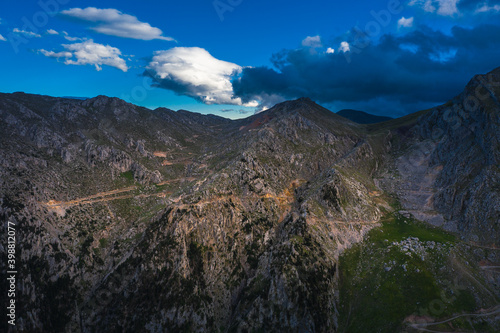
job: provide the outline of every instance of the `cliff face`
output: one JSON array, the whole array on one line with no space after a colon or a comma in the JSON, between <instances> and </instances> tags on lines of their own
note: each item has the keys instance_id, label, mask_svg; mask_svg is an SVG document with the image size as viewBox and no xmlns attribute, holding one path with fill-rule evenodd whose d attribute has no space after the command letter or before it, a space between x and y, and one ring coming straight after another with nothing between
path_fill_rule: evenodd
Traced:
<instances>
[{"instance_id":1,"label":"cliff face","mask_svg":"<svg viewBox=\"0 0 500 333\"><path fill-rule=\"evenodd\" d=\"M500 104L498 100L500 93L500 70L486 75L478 75L469 83L465 91L453 101L451 106L435 112L442 115L446 124L440 123L443 133L431 159L431 165L443 165L443 169L437 178L436 184L438 188L434 205L443 215L466 239L485 244L497 244L500 234L499 224L500 214L499 168L500 164ZM432 123L436 115L430 115L425 121ZM428 137L425 133L425 128L421 136Z\"/></svg>"},{"instance_id":2,"label":"cliff face","mask_svg":"<svg viewBox=\"0 0 500 333\"><path fill-rule=\"evenodd\" d=\"M104 95L83 101L15 93L0 95L1 218L17 223L19 280L18 331L96 332L107 331L211 331L232 332L289 330L311 332L333 332L339 328L339 275L339 256L380 225L400 200L402 212L457 232L465 240L496 247L498 238L498 141L499 135L498 73L473 79L464 93L446 105L402 119L366 126L354 124L305 99L281 103L265 112L238 121L166 109L147 110ZM474 107L470 102L476 87L481 87L479 103Z\"/></svg>"},{"instance_id":3,"label":"cliff face","mask_svg":"<svg viewBox=\"0 0 500 333\"><path fill-rule=\"evenodd\" d=\"M470 81L463 93L446 104L427 111L410 127L406 129L405 139L397 155L394 167L399 171L398 192L402 199L403 206L414 213L420 219L454 232L458 232L463 239L485 245L498 245L500 213L499 173L500 157L500 105L498 99L500 92L500 73L498 69L486 75L478 75ZM396 183L389 180L389 187Z\"/></svg>"}]
</instances>

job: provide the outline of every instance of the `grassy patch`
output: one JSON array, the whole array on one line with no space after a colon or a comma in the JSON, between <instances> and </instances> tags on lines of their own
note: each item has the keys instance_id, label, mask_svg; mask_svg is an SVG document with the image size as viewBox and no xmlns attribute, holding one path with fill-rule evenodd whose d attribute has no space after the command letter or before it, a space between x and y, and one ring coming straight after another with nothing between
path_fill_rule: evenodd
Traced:
<instances>
[{"instance_id":1,"label":"grassy patch","mask_svg":"<svg viewBox=\"0 0 500 333\"><path fill-rule=\"evenodd\" d=\"M444 243L451 242L453 243L457 240L455 236L439 228L435 228L429 225L404 216L398 213L394 213L386 216L382 221L382 228L373 229L368 235L370 242L374 242L380 246L384 245L386 240L391 241L400 241L409 237L416 237L423 241L432 241Z\"/></svg>"},{"instance_id":2,"label":"grassy patch","mask_svg":"<svg viewBox=\"0 0 500 333\"><path fill-rule=\"evenodd\" d=\"M340 257L340 281L339 332L396 332L402 330L404 319L411 315L428 316L435 318L446 318L458 313L473 312L477 307L474 297L464 286L465 281L462 276L459 283L454 280L456 276L451 267L450 255L455 249L456 240L454 236L437 228L433 228L425 224L403 216L397 213L387 215L381 227L371 230L364 242L353 247ZM404 250L401 242L409 239L411 236L424 250L423 255Z\"/></svg>"},{"instance_id":3,"label":"grassy patch","mask_svg":"<svg viewBox=\"0 0 500 333\"><path fill-rule=\"evenodd\" d=\"M124 172L120 174L120 178L121 177L131 182L134 182L134 177L133 172L129 170L129 171Z\"/></svg>"},{"instance_id":4,"label":"grassy patch","mask_svg":"<svg viewBox=\"0 0 500 333\"><path fill-rule=\"evenodd\" d=\"M107 247L108 243L108 239L104 238L102 238L99 240L99 244L101 248L103 248Z\"/></svg>"},{"instance_id":5,"label":"grassy patch","mask_svg":"<svg viewBox=\"0 0 500 333\"><path fill-rule=\"evenodd\" d=\"M362 265L369 265L359 272L356 264L364 252L359 248L342 258L340 265L342 271L341 306L340 310L341 326L341 331L348 332L394 332L399 330L404 317L417 311L419 304L426 304L435 299L439 299L439 290L431 274L427 271L403 275L403 268L392 268L392 272L386 272L383 266L373 262L361 261ZM397 264L401 263L396 259Z\"/></svg>"}]
</instances>

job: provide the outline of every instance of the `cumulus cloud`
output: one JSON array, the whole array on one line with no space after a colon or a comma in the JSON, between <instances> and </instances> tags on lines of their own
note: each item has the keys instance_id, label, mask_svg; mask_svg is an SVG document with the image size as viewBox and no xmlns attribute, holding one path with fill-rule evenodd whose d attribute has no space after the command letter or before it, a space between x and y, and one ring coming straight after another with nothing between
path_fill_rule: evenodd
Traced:
<instances>
[{"instance_id":1,"label":"cumulus cloud","mask_svg":"<svg viewBox=\"0 0 500 333\"><path fill-rule=\"evenodd\" d=\"M437 2L439 2L439 6L437 12L440 15L447 16L451 16L457 14L458 12L457 3L461 0L441 0Z\"/></svg>"},{"instance_id":2,"label":"cumulus cloud","mask_svg":"<svg viewBox=\"0 0 500 333\"><path fill-rule=\"evenodd\" d=\"M251 106L258 106L257 102L253 100L246 103L242 103L241 99L233 97L234 93L232 87L231 80L242 71L242 67L236 64L220 60L212 56L209 52L202 48L196 47L176 47L171 49L156 52L148 65L144 75L149 76L153 79L153 85L159 87L171 90L178 94L192 97L206 104L227 104Z\"/></svg>"},{"instance_id":3,"label":"cumulus cloud","mask_svg":"<svg viewBox=\"0 0 500 333\"><path fill-rule=\"evenodd\" d=\"M290 99L306 96L321 103L344 104L354 103L386 108L391 104L402 113L418 110L412 107L443 103L460 92L471 77L478 73L485 73L499 66L500 52L500 27L496 25L481 25L471 29L455 26L448 35L424 26L403 35L382 35L378 44L372 43L361 49L357 49L354 39L345 41L350 47L350 52L339 52L326 56L322 54L311 54L308 49L287 50L271 57L272 67L243 68L241 74L233 82L233 89L236 96L241 98L243 102L251 100L261 100L265 103L266 96L278 96L286 99Z\"/></svg>"},{"instance_id":4,"label":"cumulus cloud","mask_svg":"<svg viewBox=\"0 0 500 333\"><path fill-rule=\"evenodd\" d=\"M306 47L317 48L322 47L322 44L320 36L307 36L302 42L302 46Z\"/></svg>"},{"instance_id":5,"label":"cumulus cloud","mask_svg":"<svg viewBox=\"0 0 500 333\"><path fill-rule=\"evenodd\" d=\"M350 50L350 44L348 42L344 41L340 44L339 50L343 52L349 52Z\"/></svg>"},{"instance_id":6,"label":"cumulus cloud","mask_svg":"<svg viewBox=\"0 0 500 333\"><path fill-rule=\"evenodd\" d=\"M93 7L88 7L83 9L79 8L74 8L62 11L61 14L70 17L85 21L96 25L90 28L99 33L120 37L143 40L152 40L156 39L169 41L173 41L174 39L170 37L163 36L163 32L159 28L153 27L148 23L141 22L134 16L122 13L116 9L100 9Z\"/></svg>"},{"instance_id":7,"label":"cumulus cloud","mask_svg":"<svg viewBox=\"0 0 500 333\"><path fill-rule=\"evenodd\" d=\"M335 50L334 49L329 47L330 48L327 48L326 52L327 54L331 54L335 53Z\"/></svg>"},{"instance_id":8,"label":"cumulus cloud","mask_svg":"<svg viewBox=\"0 0 500 333\"><path fill-rule=\"evenodd\" d=\"M64 63L68 65L94 65L97 71L102 70L102 65L105 65L117 68L127 73L128 68L125 60L121 56L121 51L117 48L106 45L95 43L91 40L84 41L86 42L71 44L62 44L65 50L59 52L49 51L42 49L38 51L47 57L58 58L65 58Z\"/></svg>"},{"instance_id":9,"label":"cumulus cloud","mask_svg":"<svg viewBox=\"0 0 500 333\"><path fill-rule=\"evenodd\" d=\"M59 34L56 30L52 29L48 29L46 32L47 34L54 35L59 35Z\"/></svg>"},{"instance_id":10,"label":"cumulus cloud","mask_svg":"<svg viewBox=\"0 0 500 333\"><path fill-rule=\"evenodd\" d=\"M408 18L402 17L402 18L398 20L398 27L404 27L408 28L413 26L414 18L412 17Z\"/></svg>"},{"instance_id":11,"label":"cumulus cloud","mask_svg":"<svg viewBox=\"0 0 500 333\"><path fill-rule=\"evenodd\" d=\"M460 0L411 0L409 3L410 6L416 6L420 7L426 11L429 12L444 16L452 16L459 13L457 6Z\"/></svg>"},{"instance_id":12,"label":"cumulus cloud","mask_svg":"<svg viewBox=\"0 0 500 333\"><path fill-rule=\"evenodd\" d=\"M38 34L30 31L27 31L16 28L14 28L13 31L15 33L22 34L28 37L32 37L39 38L42 36Z\"/></svg>"},{"instance_id":13,"label":"cumulus cloud","mask_svg":"<svg viewBox=\"0 0 500 333\"><path fill-rule=\"evenodd\" d=\"M0 41L7 41L5 37L3 37L0 33Z\"/></svg>"}]
</instances>

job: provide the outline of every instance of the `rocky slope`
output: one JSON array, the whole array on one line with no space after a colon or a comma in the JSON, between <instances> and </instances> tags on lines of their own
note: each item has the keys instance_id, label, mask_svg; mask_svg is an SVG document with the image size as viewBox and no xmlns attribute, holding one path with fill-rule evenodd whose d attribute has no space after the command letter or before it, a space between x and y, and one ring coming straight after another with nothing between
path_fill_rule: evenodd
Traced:
<instances>
[{"instance_id":1,"label":"rocky slope","mask_svg":"<svg viewBox=\"0 0 500 333\"><path fill-rule=\"evenodd\" d=\"M354 327L347 318L358 318L359 305L348 287L364 284L347 273L364 259L340 260L351 251L404 215L410 221L422 220L454 232L461 240L430 231L418 224L409 228L440 252L428 258L445 258L450 247L469 261L497 263L499 207L498 186L499 84L498 71L472 80L464 93L444 106L375 126L354 124L304 98L279 104L267 111L238 121L160 108L153 111L103 96L80 100L21 94L0 94L0 166L2 235L9 220L17 224L18 298L18 321L14 331L79 332L124 331L248 332L267 331L334 332ZM470 297L474 300L470 311L493 306L498 302L498 274L492 269L463 268L463 285L470 286L471 277L481 280ZM443 281L451 278L432 265L425 268L427 282L449 292ZM409 307L397 314L396 329L403 329L416 309ZM414 234L396 234L390 237L394 248ZM381 251L377 240L363 252L370 256ZM364 265L357 268L361 276L379 273ZM2 272L6 271L6 246L2 242ZM470 97L479 90L481 96L473 107ZM440 266L450 271L454 269L450 261ZM450 314L462 312L460 302ZM484 324L495 328L496 320ZM384 331L384 322L375 330Z\"/></svg>"},{"instance_id":2,"label":"rocky slope","mask_svg":"<svg viewBox=\"0 0 500 333\"><path fill-rule=\"evenodd\" d=\"M500 93L500 70L498 69L486 75L478 75L470 81L464 92L446 104L425 112L412 127L404 128L405 139L399 144L398 155L393 166L400 177L397 183L397 191L404 207L414 213L417 218L459 233L463 239L485 245L497 246L500 238L500 194L499 190L500 142L500 104L498 100ZM396 182L390 181L392 187Z\"/></svg>"}]
</instances>

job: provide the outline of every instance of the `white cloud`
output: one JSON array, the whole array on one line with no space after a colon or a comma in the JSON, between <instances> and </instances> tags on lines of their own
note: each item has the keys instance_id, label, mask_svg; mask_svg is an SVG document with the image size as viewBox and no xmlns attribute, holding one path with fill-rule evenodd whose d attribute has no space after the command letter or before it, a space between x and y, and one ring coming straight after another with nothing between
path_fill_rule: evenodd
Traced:
<instances>
[{"instance_id":1,"label":"white cloud","mask_svg":"<svg viewBox=\"0 0 500 333\"><path fill-rule=\"evenodd\" d=\"M47 34L54 35L59 35L59 34L56 30L50 29L49 28L46 32Z\"/></svg>"},{"instance_id":2,"label":"white cloud","mask_svg":"<svg viewBox=\"0 0 500 333\"><path fill-rule=\"evenodd\" d=\"M0 33L0 41L7 41L5 37L3 37Z\"/></svg>"},{"instance_id":3,"label":"white cloud","mask_svg":"<svg viewBox=\"0 0 500 333\"><path fill-rule=\"evenodd\" d=\"M156 51L147 69L152 75L156 85L160 87L172 90L179 94L186 95L197 99L206 104L228 104L250 106L257 106L258 102L254 101L244 104L240 98L233 98L234 93L231 81L234 77L242 71L242 67L236 64L220 60L212 56L209 52L202 48L196 47L176 47L168 50L160 51Z\"/></svg>"},{"instance_id":4,"label":"white cloud","mask_svg":"<svg viewBox=\"0 0 500 333\"><path fill-rule=\"evenodd\" d=\"M73 37L66 35L63 37L67 40L72 42L77 41L84 41L88 39L85 38Z\"/></svg>"},{"instance_id":5,"label":"white cloud","mask_svg":"<svg viewBox=\"0 0 500 333\"><path fill-rule=\"evenodd\" d=\"M270 94L262 92L258 94L253 96L259 107L256 110L256 112L261 112L266 110L277 104L285 101L287 99L282 96L277 94Z\"/></svg>"},{"instance_id":6,"label":"white cloud","mask_svg":"<svg viewBox=\"0 0 500 333\"><path fill-rule=\"evenodd\" d=\"M21 30L17 28L15 28L14 27L13 32L21 34L23 34L29 37L34 37L39 38L42 36L40 35L30 31Z\"/></svg>"},{"instance_id":7,"label":"white cloud","mask_svg":"<svg viewBox=\"0 0 500 333\"><path fill-rule=\"evenodd\" d=\"M408 18L402 17L402 18L398 20L398 27L404 27L408 28L413 26L414 18L412 17Z\"/></svg>"},{"instance_id":8,"label":"white cloud","mask_svg":"<svg viewBox=\"0 0 500 333\"><path fill-rule=\"evenodd\" d=\"M123 13L115 9L100 9L93 7L88 7L84 9L78 8L74 8L62 11L61 14L69 16L95 24L91 29L99 33L120 37L144 40L151 40L155 39L173 41L173 38L163 36L163 32L159 28L153 27L148 23L141 22L134 16Z\"/></svg>"},{"instance_id":9,"label":"white cloud","mask_svg":"<svg viewBox=\"0 0 500 333\"><path fill-rule=\"evenodd\" d=\"M315 48L320 47L322 47L322 44L320 36L319 35L317 36L309 36L305 38L302 42L302 46L307 47Z\"/></svg>"},{"instance_id":10,"label":"white cloud","mask_svg":"<svg viewBox=\"0 0 500 333\"><path fill-rule=\"evenodd\" d=\"M88 39L84 37L81 38L79 37L75 37L69 36L68 32L64 31L62 31L63 35L64 35L63 37L67 40L72 42L77 41L84 41Z\"/></svg>"},{"instance_id":11,"label":"white cloud","mask_svg":"<svg viewBox=\"0 0 500 333\"><path fill-rule=\"evenodd\" d=\"M484 3L483 6L480 7L476 9L475 13L479 13L492 12L499 12L500 10L500 5L488 6L488 4L486 3Z\"/></svg>"},{"instance_id":12,"label":"white cloud","mask_svg":"<svg viewBox=\"0 0 500 333\"><path fill-rule=\"evenodd\" d=\"M436 11L436 7L434 6L433 1L429 0L426 0L424 6L424 10L428 12L434 12Z\"/></svg>"},{"instance_id":13,"label":"white cloud","mask_svg":"<svg viewBox=\"0 0 500 333\"><path fill-rule=\"evenodd\" d=\"M461 0L439 0L439 7L437 13L444 16L451 16L458 13L457 3Z\"/></svg>"},{"instance_id":14,"label":"white cloud","mask_svg":"<svg viewBox=\"0 0 500 333\"><path fill-rule=\"evenodd\" d=\"M41 49L40 52L47 57L58 58L69 58L73 57L73 53L65 51L58 52L43 50L45 49Z\"/></svg>"},{"instance_id":15,"label":"white cloud","mask_svg":"<svg viewBox=\"0 0 500 333\"><path fill-rule=\"evenodd\" d=\"M63 44L65 51L57 52L42 50L44 49L39 50L44 56L55 58L66 58L64 63L68 65L94 65L97 71L102 70L102 65L105 65L117 68L127 73L128 68L125 60L121 58L121 51L117 48L105 45L94 43L92 39L81 43L69 44Z\"/></svg>"},{"instance_id":16,"label":"white cloud","mask_svg":"<svg viewBox=\"0 0 500 333\"><path fill-rule=\"evenodd\" d=\"M335 53L335 50L334 49L329 47L330 48L327 48L326 52L327 54L331 54Z\"/></svg>"},{"instance_id":17,"label":"white cloud","mask_svg":"<svg viewBox=\"0 0 500 333\"><path fill-rule=\"evenodd\" d=\"M350 52L350 46L348 42L344 41L340 44L339 50L343 52Z\"/></svg>"},{"instance_id":18,"label":"white cloud","mask_svg":"<svg viewBox=\"0 0 500 333\"><path fill-rule=\"evenodd\" d=\"M458 10L457 5L460 0L411 0L409 3L410 6L417 6L423 8L426 12L436 13L443 16L452 16L458 14Z\"/></svg>"}]
</instances>

